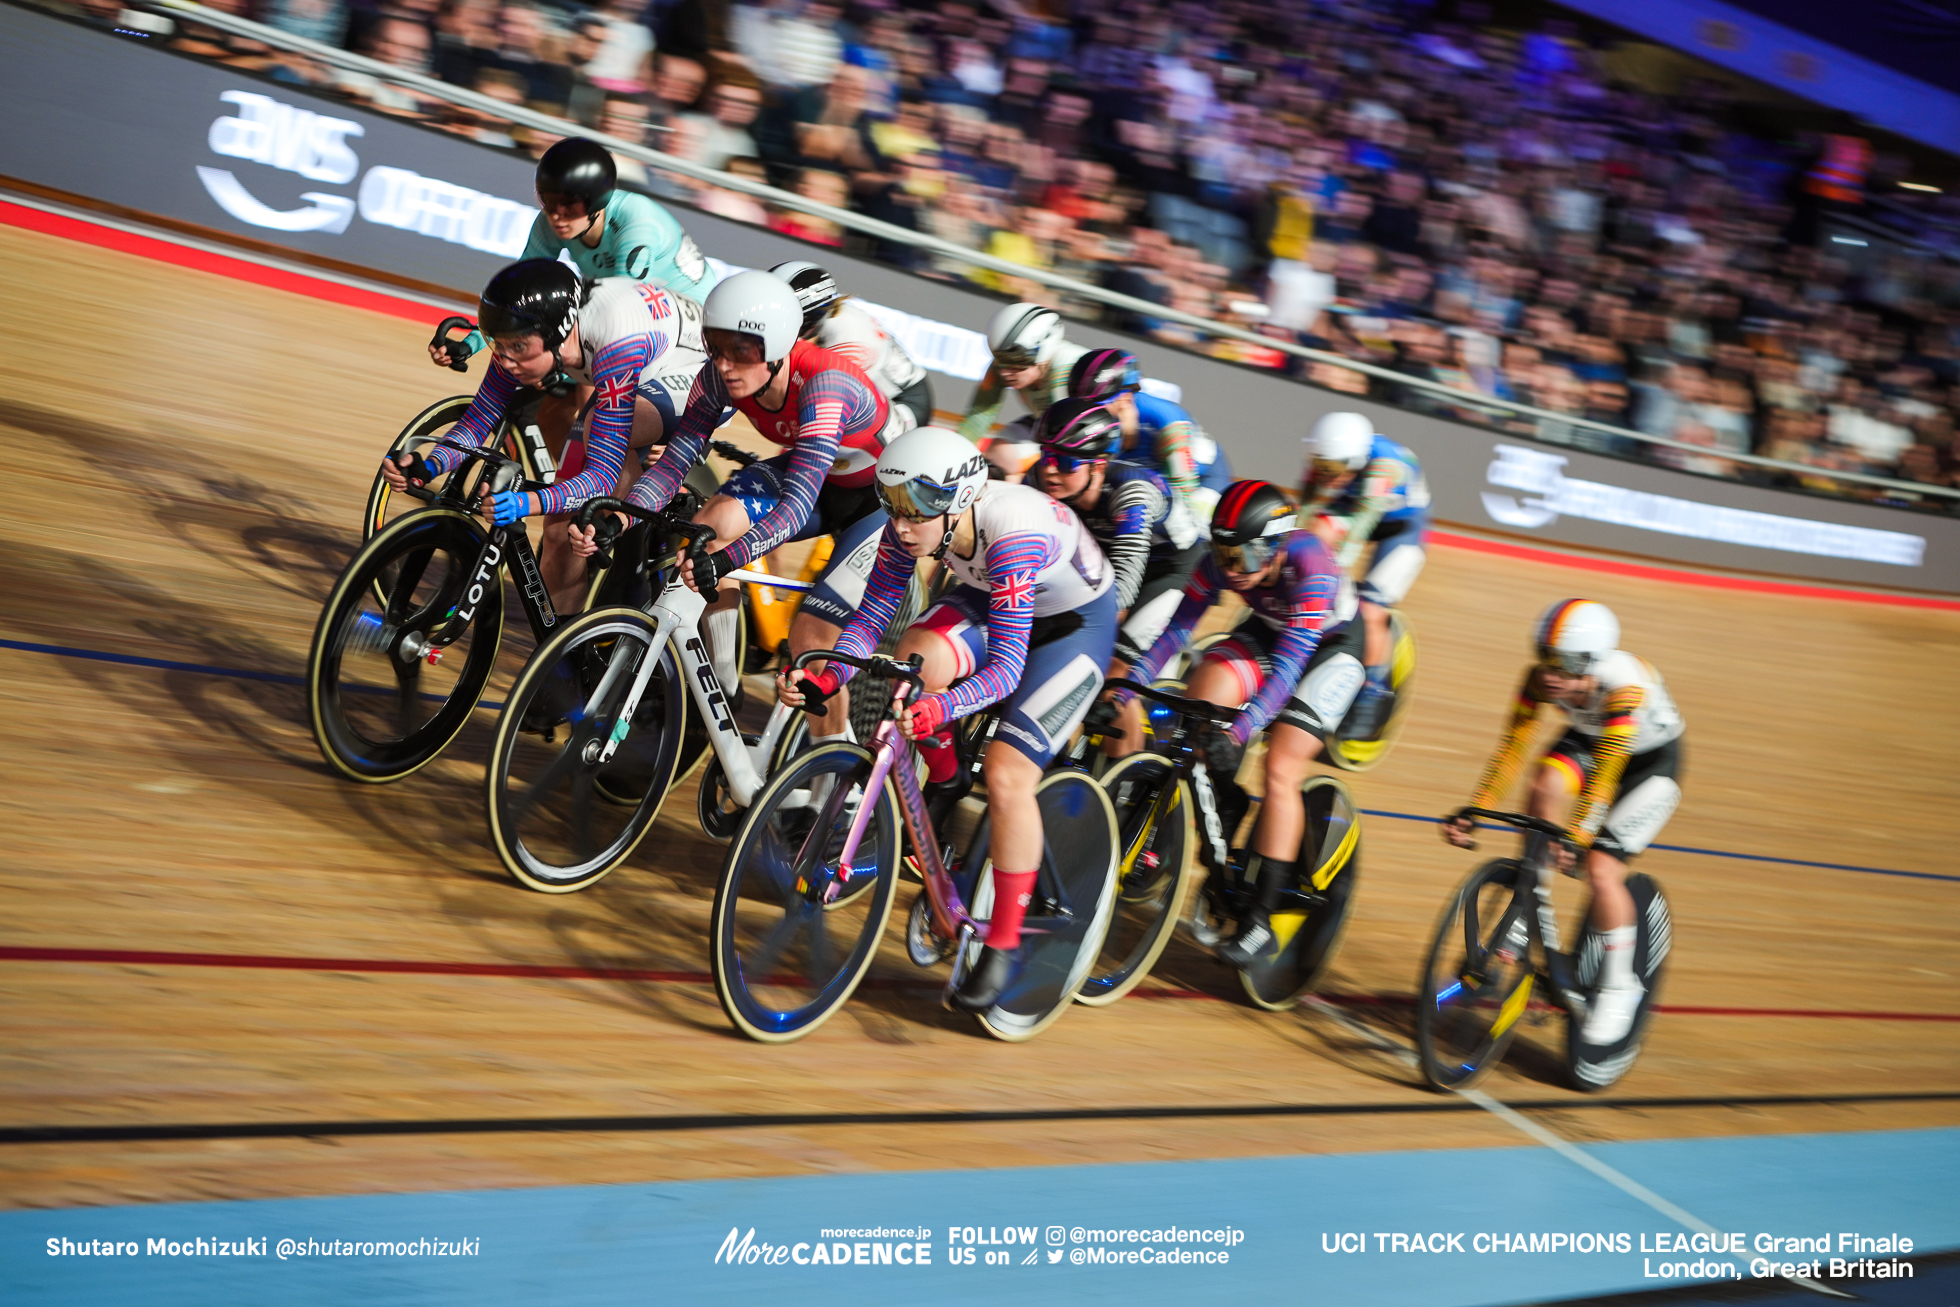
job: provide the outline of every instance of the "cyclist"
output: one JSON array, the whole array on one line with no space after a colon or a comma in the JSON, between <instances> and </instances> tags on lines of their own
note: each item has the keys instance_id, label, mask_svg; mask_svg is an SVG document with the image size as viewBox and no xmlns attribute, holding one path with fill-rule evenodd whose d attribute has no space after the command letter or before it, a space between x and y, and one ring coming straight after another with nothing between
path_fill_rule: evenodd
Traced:
<instances>
[{"instance_id":1,"label":"cyclist","mask_svg":"<svg viewBox=\"0 0 1960 1307\"><path fill-rule=\"evenodd\" d=\"M644 196L617 189L616 165L609 151L591 139L576 137L559 140L546 151L535 168L535 187L541 208L520 258L553 259L573 265L587 282L618 276L662 286L671 291L698 349L699 302L715 283L715 274L693 240L663 206ZM540 402L536 419L550 452L560 463L559 478L575 475L582 463L580 442L567 443L574 419L591 401L591 387L582 384L568 394L549 394ZM448 366L450 359L440 343L431 343L431 357L439 365ZM485 346L481 326L466 342L473 351Z\"/></svg>"},{"instance_id":2,"label":"cyclist","mask_svg":"<svg viewBox=\"0 0 1960 1307\"><path fill-rule=\"evenodd\" d=\"M1339 625L1348 595L1330 555L1313 532L1300 528L1296 505L1270 482L1244 479L1227 487L1211 523L1210 553L1200 561L1174 615L1130 676L1147 683L1184 647L1202 615L1229 589L1251 609L1227 639L1209 649L1188 677L1186 694L1196 699L1245 709L1231 727L1208 735L1204 761L1221 801L1228 839L1246 805L1233 780L1252 735L1267 729L1266 790L1251 848L1260 857L1256 899L1233 939L1219 946L1219 957L1240 969L1273 950L1277 940L1269 918L1292 881L1305 829L1305 811L1299 788L1305 770L1345 711L1338 674L1330 675L1330 652L1340 645L1321 636ZM1119 688L1093 720L1107 723L1135 697Z\"/></svg>"},{"instance_id":3,"label":"cyclist","mask_svg":"<svg viewBox=\"0 0 1960 1307\"><path fill-rule=\"evenodd\" d=\"M756 270L736 274L718 284L703 309L709 364L701 370L663 454L635 484L627 497L638 506L660 510L674 497L728 404L745 414L764 438L784 447L787 452L736 471L694 519L716 529L704 574L691 558L682 563L682 577L697 591L791 540L830 534L837 540L831 561L803 599L789 632L792 651L834 647L838 632L858 609L883 521L873 477L889 407L874 383L848 358L798 338L803 315L794 290L772 273ZM811 733L819 740L849 735L847 706L840 698ZM569 528L575 552L586 556L597 548L594 529ZM708 613L731 610L739 597L729 590ZM724 677L734 684L725 647L716 648Z\"/></svg>"},{"instance_id":4,"label":"cyclist","mask_svg":"<svg viewBox=\"0 0 1960 1307\"><path fill-rule=\"evenodd\" d=\"M1118 415L1123 427L1122 453L1134 462L1153 462L1175 489L1197 524L1208 522L1222 492L1233 480L1229 459L1181 406L1143 391L1140 366L1134 355L1116 348L1103 348L1088 351L1076 362L1069 375L1068 388L1071 397L1105 403Z\"/></svg>"},{"instance_id":5,"label":"cyclist","mask_svg":"<svg viewBox=\"0 0 1960 1307\"><path fill-rule=\"evenodd\" d=\"M1540 617L1533 636L1537 658L1519 690L1506 730L1476 789L1470 806L1491 807L1508 793L1522 766L1540 705L1553 704L1565 713L1570 726L1541 758L1528 803L1530 815L1565 824L1569 840L1584 854L1584 873L1592 889L1590 921L1605 947L1599 986L1580 1035L1586 1044L1609 1047L1627 1036L1645 992L1632 966L1636 934L1634 902L1624 883L1630 861L1649 846L1679 805L1684 722L1655 667L1619 648L1620 630L1616 615L1598 602L1569 598L1552 604ZM1443 821L1442 834L1453 846L1473 848L1474 825L1468 818ZM1561 848L1561 864L1570 865L1572 850Z\"/></svg>"},{"instance_id":6,"label":"cyclist","mask_svg":"<svg viewBox=\"0 0 1960 1307\"><path fill-rule=\"evenodd\" d=\"M1070 370L1085 351L1066 340L1064 324L1056 311L1037 304L1018 302L1002 308L993 316L986 334L993 361L975 391L967 411L957 430L976 445L988 438L1008 390L1018 391L1029 413L1006 426L994 440L1023 444L1032 443L1032 425L1051 403L1067 397Z\"/></svg>"},{"instance_id":7,"label":"cyclist","mask_svg":"<svg viewBox=\"0 0 1960 1307\"><path fill-rule=\"evenodd\" d=\"M908 430L932 424L934 413L933 391L927 373L868 311L838 293L834 279L826 269L808 261L794 260L777 264L769 270L789 284L796 293L803 312L802 338L851 359L878 387L890 405L890 418L885 438L888 442Z\"/></svg>"},{"instance_id":8,"label":"cyclist","mask_svg":"<svg viewBox=\"0 0 1960 1307\"><path fill-rule=\"evenodd\" d=\"M954 1001L969 1012L991 1009L1011 979L1022 920L1037 879L1044 841L1035 791L1043 770L1094 702L1117 630L1112 571L1076 514L1034 488L990 481L985 460L970 441L946 428L926 427L902 436L884 451L876 466L878 493L889 515L861 608L834 647L840 652L866 657L874 650L919 560L940 558L959 584L911 625L896 656L920 655L927 693L914 701L900 725L907 738L927 743L929 792L940 798L960 783L948 724L994 704L1004 704L1004 715L983 764L992 822L994 904L988 943ZM852 669L832 664L813 674L794 670L778 680L781 701L799 707L813 686L819 699L837 691Z\"/></svg>"},{"instance_id":9,"label":"cyclist","mask_svg":"<svg viewBox=\"0 0 1960 1307\"><path fill-rule=\"evenodd\" d=\"M1351 727L1359 738L1375 735L1393 698L1389 680L1392 650L1388 615L1405 597L1426 561L1425 541L1430 497L1419 461L1412 451L1376 432L1371 419L1355 412L1334 412L1319 418L1305 438L1309 454L1302 494L1319 532L1343 571L1351 575L1363 549L1372 540L1377 549L1359 585L1360 613L1366 634L1363 656L1367 680L1356 703Z\"/></svg>"},{"instance_id":10,"label":"cyclist","mask_svg":"<svg viewBox=\"0 0 1960 1307\"><path fill-rule=\"evenodd\" d=\"M1108 406L1073 398L1050 405L1036 426L1041 455L1035 471L1039 488L1073 508L1101 547L1114 572L1120 630L1108 678L1121 679L1155 641L1177 607L1205 547L1198 529L1164 478L1153 469L1112 457L1121 440L1120 422Z\"/></svg>"},{"instance_id":11,"label":"cyclist","mask_svg":"<svg viewBox=\"0 0 1960 1307\"><path fill-rule=\"evenodd\" d=\"M628 450L658 444L676 427L676 400L706 359L697 321L683 310L681 298L656 286L620 277L585 283L575 269L551 259L529 259L509 265L492 278L479 301L479 327L493 342L493 356L475 397L451 437L480 447L490 440L500 416L520 387L543 388L566 376L594 393L585 443L567 457L556 482L537 491L505 490L492 498L493 520L502 527L538 513L555 522L594 495L612 494L628 480ZM548 528L542 535L540 569L559 614L577 613L582 604L586 564L567 550L563 533ZM397 490L410 481L425 484L461 460L455 452L437 447L424 458L408 452L383 463L383 473Z\"/></svg>"}]
</instances>

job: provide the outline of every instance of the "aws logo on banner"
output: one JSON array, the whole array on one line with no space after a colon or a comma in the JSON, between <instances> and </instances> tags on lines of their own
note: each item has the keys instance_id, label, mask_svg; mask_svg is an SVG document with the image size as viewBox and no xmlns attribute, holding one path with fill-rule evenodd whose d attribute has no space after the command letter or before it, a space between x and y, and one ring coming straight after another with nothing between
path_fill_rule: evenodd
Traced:
<instances>
[{"instance_id":1,"label":"aws logo on banner","mask_svg":"<svg viewBox=\"0 0 1960 1307\"><path fill-rule=\"evenodd\" d=\"M308 207L280 211L263 203L228 169L197 165L199 178L218 205L239 221L271 231L345 233L357 209L364 221L425 235L511 259L522 253L537 209L396 167L369 167L354 197L318 190L301 194ZM349 140L365 135L362 124L285 104L258 93L230 89L218 97L239 111L213 121L207 139L213 153L293 172L311 181L344 186L360 173L360 163Z\"/></svg>"}]
</instances>

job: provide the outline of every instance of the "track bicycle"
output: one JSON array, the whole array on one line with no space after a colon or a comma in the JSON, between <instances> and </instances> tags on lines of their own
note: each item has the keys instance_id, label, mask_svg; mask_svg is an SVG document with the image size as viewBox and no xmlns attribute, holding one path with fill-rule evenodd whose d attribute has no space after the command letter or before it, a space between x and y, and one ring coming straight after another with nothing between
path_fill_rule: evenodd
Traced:
<instances>
[{"instance_id":1,"label":"track bicycle","mask_svg":"<svg viewBox=\"0 0 1960 1307\"><path fill-rule=\"evenodd\" d=\"M1568 1013L1566 1062L1576 1087L1599 1091L1624 1076L1637 1056L1652 1013L1671 943L1671 913L1658 883L1644 873L1629 874L1625 883L1637 909L1633 969L1647 990L1632 1025L1623 1039L1602 1048L1581 1039L1589 1002L1596 993L1605 950L1598 934L1587 926L1576 951L1564 952L1551 890L1555 853L1569 839L1559 826L1529 815L1466 807L1454 815L1518 828L1524 843L1519 857L1494 859L1476 868L1455 890L1444 909L1418 980L1416 1022L1420 1058L1426 1079L1439 1089L1466 1089L1501 1061L1521 1022L1545 1005L1534 1005L1534 993L1542 988L1544 1003Z\"/></svg>"},{"instance_id":2,"label":"track bicycle","mask_svg":"<svg viewBox=\"0 0 1960 1307\"><path fill-rule=\"evenodd\" d=\"M1121 899L1099 969L1077 998L1086 1004L1111 1003L1140 981L1165 947L1173 924L1181 919L1200 945L1214 949L1257 902L1256 872L1244 850L1230 847L1251 803L1233 777L1212 778L1202 759L1205 736L1234 722L1240 711L1133 682L1115 683L1151 703L1147 715L1159 751L1140 752L1116 762L1100 779L1118 815L1123 851ZM1295 877L1270 917L1278 945L1238 974L1252 1003L1268 1010L1287 1010L1318 981L1340 946L1360 873L1361 830L1358 813L1344 785L1332 776L1309 776L1300 785L1306 817ZM1194 895L1189 892L1194 860L1202 860L1208 873Z\"/></svg>"},{"instance_id":3,"label":"track bicycle","mask_svg":"<svg viewBox=\"0 0 1960 1307\"><path fill-rule=\"evenodd\" d=\"M310 723L324 758L343 775L368 784L395 781L424 767L456 737L478 703L494 667L504 630L506 570L512 573L533 634L541 642L561 625L522 523L501 527L483 524L474 511L491 490L538 487L522 478L519 461L493 447L480 448L443 435L429 442L456 452L461 459L436 490L408 486L408 493L428 505L385 526L359 549L333 586L316 625L309 654L307 688ZM595 569L590 594L608 602L631 602L634 577L611 577Z\"/></svg>"},{"instance_id":4,"label":"track bicycle","mask_svg":"<svg viewBox=\"0 0 1960 1307\"><path fill-rule=\"evenodd\" d=\"M908 957L922 968L953 960L945 998L957 990L986 940L992 901L989 820L983 820L962 857L936 833L919 783L916 747L897 730L896 714L924 689L915 663L813 650L793 660L797 668L826 660L881 674L893 687L869 747L844 741L826 741L785 762L757 796L727 853L711 916L710 955L718 996L732 1024L747 1037L774 1044L799 1039L816 1029L850 999L877 952L898 886L902 832L910 840L924 883L905 931ZM1115 899L1117 828L1107 795L1082 772L1064 769L1046 774L1035 792L1045 834L1040 870L1025 921L1018 970L997 1006L977 1016L986 1032L1009 1042L1030 1039L1066 1012L1098 954Z\"/></svg>"},{"instance_id":5,"label":"track bicycle","mask_svg":"<svg viewBox=\"0 0 1960 1307\"><path fill-rule=\"evenodd\" d=\"M498 719L487 775L490 838L504 865L524 886L562 894L594 884L632 854L681 775L692 721L699 723L711 764L700 785L699 815L707 834L725 840L773 767L808 741L802 714L777 704L761 736L744 735L701 628L701 617L720 589L697 593L679 578L679 557L706 558L714 529L692 521L698 505L685 493L665 510L651 510L607 496L588 500L575 519L580 527L611 524L614 512L640 522L593 556L605 571L641 578L642 604L595 606L545 640L520 672ZM793 590L803 584L737 569L724 579ZM640 554L614 559L633 540Z\"/></svg>"}]
</instances>

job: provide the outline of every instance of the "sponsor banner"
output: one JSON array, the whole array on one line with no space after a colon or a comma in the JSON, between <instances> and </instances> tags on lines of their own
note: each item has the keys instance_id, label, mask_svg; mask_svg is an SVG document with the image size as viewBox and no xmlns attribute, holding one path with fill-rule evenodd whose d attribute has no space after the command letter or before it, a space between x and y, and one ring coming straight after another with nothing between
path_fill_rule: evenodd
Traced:
<instances>
[{"instance_id":1,"label":"sponsor banner","mask_svg":"<svg viewBox=\"0 0 1960 1307\"><path fill-rule=\"evenodd\" d=\"M533 216L530 162L462 140L24 9L0 5L0 112L20 129L0 141L0 174L473 295L496 268L520 251ZM1237 473L1297 484L1304 431L1325 411L1357 408L1421 457L1438 521L1678 562L1838 582L1960 593L1960 520L1766 488L1614 459L1364 402L1122 333L1070 324L1071 336L1088 345L1119 345L1138 354L1152 390L1182 403L1224 449ZM939 409L962 412L988 359L982 330L1003 299L677 206L676 214L713 261L725 267L765 267L789 258L819 259L930 372Z\"/></svg>"}]
</instances>

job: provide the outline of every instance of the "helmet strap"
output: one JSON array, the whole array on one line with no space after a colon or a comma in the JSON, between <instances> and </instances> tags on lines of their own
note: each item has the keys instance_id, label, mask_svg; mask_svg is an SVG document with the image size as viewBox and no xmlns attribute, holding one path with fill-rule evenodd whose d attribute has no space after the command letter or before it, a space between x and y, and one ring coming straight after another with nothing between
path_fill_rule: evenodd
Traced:
<instances>
[{"instance_id":1,"label":"helmet strap","mask_svg":"<svg viewBox=\"0 0 1960 1307\"><path fill-rule=\"evenodd\" d=\"M595 211L588 208L588 220L586 226L573 238L582 242L593 233L595 228L604 221L607 206L602 205Z\"/></svg>"}]
</instances>

